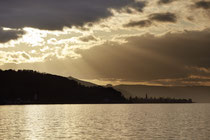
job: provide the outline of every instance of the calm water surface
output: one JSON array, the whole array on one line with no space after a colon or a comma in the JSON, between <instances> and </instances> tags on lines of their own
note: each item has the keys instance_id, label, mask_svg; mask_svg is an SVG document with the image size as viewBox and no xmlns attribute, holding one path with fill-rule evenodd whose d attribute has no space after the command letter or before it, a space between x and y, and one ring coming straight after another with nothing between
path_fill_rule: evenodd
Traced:
<instances>
[{"instance_id":1,"label":"calm water surface","mask_svg":"<svg viewBox=\"0 0 210 140\"><path fill-rule=\"evenodd\" d=\"M24 139L39 139L43 140L66 139L88 139L92 140L103 139L126 139L136 140L147 139L161 140L165 139L170 140L170 139L179 140L206 140L210 139L210 104L137 104L123 105L118 105L34 105L12 106L0 106L0 139L8 140L17 139L23 140Z\"/></svg>"}]
</instances>

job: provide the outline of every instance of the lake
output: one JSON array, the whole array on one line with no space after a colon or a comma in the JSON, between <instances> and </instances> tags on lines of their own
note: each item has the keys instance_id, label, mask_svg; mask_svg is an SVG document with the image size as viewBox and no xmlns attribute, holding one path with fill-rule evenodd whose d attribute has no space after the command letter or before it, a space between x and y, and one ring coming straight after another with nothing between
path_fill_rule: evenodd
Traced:
<instances>
[{"instance_id":1,"label":"lake","mask_svg":"<svg viewBox=\"0 0 210 140\"><path fill-rule=\"evenodd\" d=\"M194 103L196 104L105 104L83 105L29 105L7 106L0 106L0 139L8 140L17 139L24 140L22 139L43 140L65 139L80 140L84 139L93 140L108 139L112 140L116 139L117 140L135 140L148 139L161 140L165 139L170 140L205 140L210 139L210 104L200 104Z\"/></svg>"}]
</instances>

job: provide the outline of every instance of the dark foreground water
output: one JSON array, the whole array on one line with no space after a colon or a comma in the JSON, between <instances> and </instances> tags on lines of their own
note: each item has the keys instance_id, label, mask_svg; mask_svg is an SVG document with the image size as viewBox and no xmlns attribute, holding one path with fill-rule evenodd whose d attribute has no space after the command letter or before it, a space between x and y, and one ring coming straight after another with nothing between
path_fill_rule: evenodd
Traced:
<instances>
[{"instance_id":1,"label":"dark foreground water","mask_svg":"<svg viewBox=\"0 0 210 140\"><path fill-rule=\"evenodd\" d=\"M34 140L39 139L47 140L62 139L76 139L80 140L87 139L91 140L106 139L117 139L115 140L124 139L139 140L144 139L165 140L163 139L171 140L169 139L180 140L184 139L189 140L206 140L210 139L210 104L131 104L125 105L120 104L118 105L34 105L12 106L0 106L0 139L8 140L17 139L23 140L24 139L30 139Z\"/></svg>"}]
</instances>

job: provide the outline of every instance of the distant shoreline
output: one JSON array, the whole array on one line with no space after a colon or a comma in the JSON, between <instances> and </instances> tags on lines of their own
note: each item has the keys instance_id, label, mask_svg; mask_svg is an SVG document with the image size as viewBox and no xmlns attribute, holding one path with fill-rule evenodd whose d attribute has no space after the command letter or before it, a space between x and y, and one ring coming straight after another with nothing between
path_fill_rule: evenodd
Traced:
<instances>
[{"instance_id":1,"label":"distant shoreline","mask_svg":"<svg viewBox=\"0 0 210 140\"><path fill-rule=\"evenodd\" d=\"M29 70L20 70L16 71L12 70L6 70L4 71L0 70L0 76L2 81L0 94L0 105L19 105L42 104L172 104L189 103L193 103L192 99L179 99L167 97L150 97L146 94L144 98L135 96L136 97L131 97L127 98L119 91L111 87L96 86L88 87L82 85L75 80L60 76L51 74L41 73L35 71Z\"/></svg>"},{"instance_id":2,"label":"distant shoreline","mask_svg":"<svg viewBox=\"0 0 210 140\"><path fill-rule=\"evenodd\" d=\"M63 103L47 104L49 103L43 104L45 103L35 104L0 104L0 106L14 106L29 105L97 105L95 104L99 105L103 105L108 104L106 105L110 104L110 105L114 104L112 105L117 104L126 104L124 105L129 104L200 104L197 102L193 102L191 103L73 103L69 104L65 103L61 104Z\"/></svg>"}]
</instances>

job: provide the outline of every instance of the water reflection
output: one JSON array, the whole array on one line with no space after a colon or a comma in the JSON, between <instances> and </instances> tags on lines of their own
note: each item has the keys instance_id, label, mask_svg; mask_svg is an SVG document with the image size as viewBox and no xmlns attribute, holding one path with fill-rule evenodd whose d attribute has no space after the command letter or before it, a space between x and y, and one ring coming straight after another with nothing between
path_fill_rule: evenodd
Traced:
<instances>
[{"instance_id":1,"label":"water reflection","mask_svg":"<svg viewBox=\"0 0 210 140\"><path fill-rule=\"evenodd\" d=\"M130 139L134 140L145 139L207 139L210 137L210 114L209 110L210 104L141 104L137 105L131 104L133 105L43 105L9 106L0 106L0 139L78 139Z\"/></svg>"}]
</instances>

